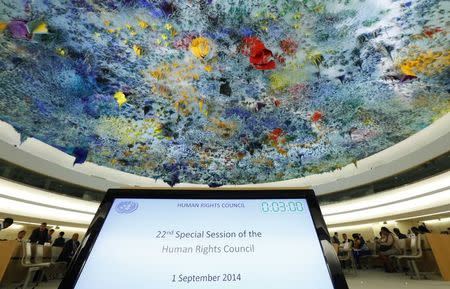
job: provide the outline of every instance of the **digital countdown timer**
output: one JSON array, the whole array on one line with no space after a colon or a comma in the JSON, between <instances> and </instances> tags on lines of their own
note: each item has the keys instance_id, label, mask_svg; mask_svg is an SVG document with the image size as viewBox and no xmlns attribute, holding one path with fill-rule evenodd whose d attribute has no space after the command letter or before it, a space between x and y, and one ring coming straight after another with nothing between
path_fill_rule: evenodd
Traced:
<instances>
[{"instance_id":1,"label":"digital countdown timer","mask_svg":"<svg viewBox=\"0 0 450 289\"><path fill-rule=\"evenodd\" d=\"M262 202L261 204L261 208L262 212L266 213L271 212L277 213L290 212L302 212L303 210L303 206L301 202L289 201L290 202L280 201L273 201L269 202Z\"/></svg>"}]
</instances>

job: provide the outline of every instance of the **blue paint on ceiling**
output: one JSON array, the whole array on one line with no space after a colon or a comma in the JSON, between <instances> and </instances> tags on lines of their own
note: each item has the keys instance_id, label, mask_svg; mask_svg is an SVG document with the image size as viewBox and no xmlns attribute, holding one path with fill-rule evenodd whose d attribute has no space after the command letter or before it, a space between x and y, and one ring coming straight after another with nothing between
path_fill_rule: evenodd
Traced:
<instances>
[{"instance_id":1,"label":"blue paint on ceiling","mask_svg":"<svg viewBox=\"0 0 450 289\"><path fill-rule=\"evenodd\" d=\"M13 125L24 137L32 136L76 157L73 165L88 161L136 174L164 180L171 185L181 182L202 183L212 185L257 183L285 180L337 169L387 148L421 130L449 111L449 5L447 1L335 0L328 1L280 0L119 1L57 1L1 1L0 9L0 119Z\"/></svg>"}]
</instances>

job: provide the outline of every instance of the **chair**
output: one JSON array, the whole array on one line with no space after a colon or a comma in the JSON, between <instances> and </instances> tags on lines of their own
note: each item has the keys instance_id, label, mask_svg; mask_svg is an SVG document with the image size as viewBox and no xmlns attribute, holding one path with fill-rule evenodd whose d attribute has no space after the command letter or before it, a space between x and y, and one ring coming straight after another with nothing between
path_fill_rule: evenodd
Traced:
<instances>
[{"instance_id":1,"label":"chair","mask_svg":"<svg viewBox=\"0 0 450 289\"><path fill-rule=\"evenodd\" d=\"M55 279L59 277L60 275L64 275L66 268L67 263L62 261L57 261L57 260L61 253L63 249L62 247L58 247L52 246L51 249L51 260L52 270L48 270L47 278L50 279Z\"/></svg>"},{"instance_id":2,"label":"chair","mask_svg":"<svg viewBox=\"0 0 450 289\"><path fill-rule=\"evenodd\" d=\"M22 248L23 252L21 261L21 265L26 268L28 268L27 274L23 284L20 285L15 289L20 288L24 289L28 288L29 284L33 279L36 273L40 270L44 268L48 268L50 265L50 263L42 263L43 255L43 246L36 245L35 250L35 256L33 256L33 249L30 243L26 242L22 242ZM34 261L41 261L36 263L32 262L32 258L35 258ZM35 286L32 287L35 288Z\"/></svg>"},{"instance_id":3,"label":"chair","mask_svg":"<svg viewBox=\"0 0 450 289\"><path fill-rule=\"evenodd\" d=\"M373 253L370 255L361 256L360 259L361 261L367 259L367 266L364 268L369 269L369 266L370 260L378 258L379 256L377 253L377 248L376 243L366 243L366 244L371 252Z\"/></svg>"},{"instance_id":4,"label":"chair","mask_svg":"<svg viewBox=\"0 0 450 289\"><path fill-rule=\"evenodd\" d=\"M352 272L355 276L356 274L357 276L356 263L354 259L352 249L351 249L344 251L345 254L341 256L338 256L341 263L343 262L350 261L350 264Z\"/></svg>"},{"instance_id":5,"label":"chair","mask_svg":"<svg viewBox=\"0 0 450 289\"><path fill-rule=\"evenodd\" d=\"M52 255L51 258L51 262L52 264L61 263L66 263L64 262L57 262L57 260L63 249L63 247L58 247L52 246L51 251Z\"/></svg>"},{"instance_id":6,"label":"chair","mask_svg":"<svg viewBox=\"0 0 450 289\"><path fill-rule=\"evenodd\" d=\"M399 261L405 259L410 269L412 279L421 279L421 276L416 263L416 260L421 258L422 256L421 234L418 234L415 238L411 238L411 254L398 255L396 257Z\"/></svg>"},{"instance_id":7,"label":"chair","mask_svg":"<svg viewBox=\"0 0 450 289\"><path fill-rule=\"evenodd\" d=\"M400 250L400 254L398 255L391 255L389 258L398 260L397 261L397 268L400 272L402 270L401 259L406 256L407 256L406 239L397 239L396 242L397 240L398 249Z\"/></svg>"},{"instance_id":8,"label":"chair","mask_svg":"<svg viewBox=\"0 0 450 289\"><path fill-rule=\"evenodd\" d=\"M45 263L43 262L44 256L44 245L37 245L33 246L32 245L32 249L34 247L34 254L31 255L34 256L34 263L39 263L37 264Z\"/></svg>"}]
</instances>

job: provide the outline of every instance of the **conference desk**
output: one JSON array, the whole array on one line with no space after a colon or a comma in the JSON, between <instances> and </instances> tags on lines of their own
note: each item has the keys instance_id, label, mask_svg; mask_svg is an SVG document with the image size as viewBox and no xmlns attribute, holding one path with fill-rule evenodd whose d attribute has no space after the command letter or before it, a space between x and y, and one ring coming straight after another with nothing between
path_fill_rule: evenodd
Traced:
<instances>
[{"instance_id":1,"label":"conference desk","mask_svg":"<svg viewBox=\"0 0 450 289\"><path fill-rule=\"evenodd\" d=\"M426 238L433 254L434 258L435 259L440 272L442 276L445 281L450 281L450 235L442 234L437 234L429 233L431 234L426 234Z\"/></svg>"},{"instance_id":2,"label":"conference desk","mask_svg":"<svg viewBox=\"0 0 450 289\"><path fill-rule=\"evenodd\" d=\"M22 243L15 240L11 241L0 241L0 284L4 285L23 281L27 273L27 269L21 265L21 261L23 254ZM31 248L31 253L34 257L37 246L43 247L43 256L42 260L35 260L38 262L50 262L52 255L52 247L50 246L37 245L33 244Z\"/></svg>"},{"instance_id":3,"label":"conference desk","mask_svg":"<svg viewBox=\"0 0 450 289\"><path fill-rule=\"evenodd\" d=\"M18 247L20 243L14 240L12 241L0 241L0 283L1 283L12 257L16 254Z\"/></svg>"},{"instance_id":4,"label":"conference desk","mask_svg":"<svg viewBox=\"0 0 450 289\"><path fill-rule=\"evenodd\" d=\"M422 257L416 260L418 267L421 272L439 272L445 281L450 281L450 235L429 233L429 234L422 235ZM403 239L398 243L404 242L403 247L406 251L411 251L411 238ZM373 253L375 250L376 243L372 242L367 242L367 245ZM341 252L343 248L337 244L333 244L337 254ZM381 266L381 262L378 260L378 266Z\"/></svg>"},{"instance_id":5,"label":"conference desk","mask_svg":"<svg viewBox=\"0 0 450 289\"><path fill-rule=\"evenodd\" d=\"M440 234L434 234L433 233L424 235L426 236L423 240L423 255L418 264L420 271L430 272L431 271L439 271L445 281L450 281L450 235ZM22 281L26 274L26 268L21 266L22 250L22 243L19 242L15 241L0 241L0 284L7 284ZM43 262L50 262L52 254L52 246L43 246L43 258ZM410 239L407 239L405 245L406 249L410 249ZM43 245L32 245L32 253L36 251L36 246L41 246ZM373 250L374 243L370 243L366 244ZM339 250L339 246L335 244L335 249L337 254Z\"/></svg>"}]
</instances>

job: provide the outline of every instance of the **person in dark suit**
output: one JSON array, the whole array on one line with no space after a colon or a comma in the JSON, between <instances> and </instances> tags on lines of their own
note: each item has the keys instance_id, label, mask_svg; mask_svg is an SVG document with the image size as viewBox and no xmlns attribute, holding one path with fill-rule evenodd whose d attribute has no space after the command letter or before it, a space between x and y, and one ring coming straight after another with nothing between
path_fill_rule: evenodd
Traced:
<instances>
[{"instance_id":1,"label":"person in dark suit","mask_svg":"<svg viewBox=\"0 0 450 289\"><path fill-rule=\"evenodd\" d=\"M401 239L406 239L407 237L405 234L401 233L399 229L398 228L394 228L393 231L398 238Z\"/></svg>"},{"instance_id":2,"label":"person in dark suit","mask_svg":"<svg viewBox=\"0 0 450 289\"><path fill-rule=\"evenodd\" d=\"M53 242L53 246L58 247L64 247L65 243L65 238L63 238L64 234L65 234L64 232L60 232L59 235L59 237L55 239L54 244Z\"/></svg>"},{"instance_id":3,"label":"person in dark suit","mask_svg":"<svg viewBox=\"0 0 450 289\"><path fill-rule=\"evenodd\" d=\"M48 234L47 223L43 222L45 223L41 223L40 227L37 228L33 230L31 235L29 239L30 241L30 243L36 243L40 245L44 245L44 243L48 242Z\"/></svg>"},{"instance_id":4,"label":"person in dark suit","mask_svg":"<svg viewBox=\"0 0 450 289\"><path fill-rule=\"evenodd\" d=\"M335 232L333 237L332 238L332 243L336 244L340 244L339 237L338 238L338 234L339 233Z\"/></svg>"},{"instance_id":5,"label":"person in dark suit","mask_svg":"<svg viewBox=\"0 0 450 289\"><path fill-rule=\"evenodd\" d=\"M422 234L431 233L431 232L426 226L424 222L423 224L418 227L420 233Z\"/></svg>"},{"instance_id":6,"label":"person in dark suit","mask_svg":"<svg viewBox=\"0 0 450 289\"><path fill-rule=\"evenodd\" d=\"M78 240L79 236L76 232L75 234L73 234L71 239L66 242L62 251L57 261L60 262L65 262L69 263L74 255L80 244Z\"/></svg>"},{"instance_id":7,"label":"person in dark suit","mask_svg":"<svg viewBox=\"0 0 450 289\"><path fill-rule=\"evenodd\" d=\"M1 224L0 222L0 232L3 229L5 229L9 227L13 224L14 220L11 218L5 218Z\"/></svg>"}]
</instances>

